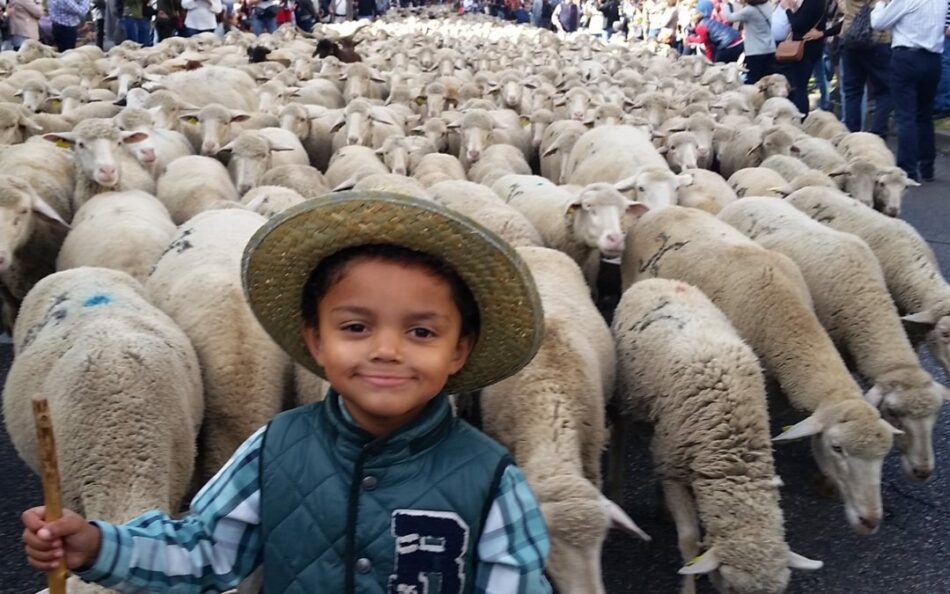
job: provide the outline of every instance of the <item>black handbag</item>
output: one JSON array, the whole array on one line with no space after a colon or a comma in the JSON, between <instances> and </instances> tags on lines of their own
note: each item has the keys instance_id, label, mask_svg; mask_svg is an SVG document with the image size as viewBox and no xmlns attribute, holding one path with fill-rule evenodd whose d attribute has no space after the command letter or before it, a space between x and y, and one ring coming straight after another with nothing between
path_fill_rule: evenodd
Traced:
<instances>
[{"instance_id":1,"label":"black handbag","mask_svg":"<svg viewBox=\"0 0 950 594\"><path fill-rule=\"evenodd\" d=\"M868 4L859 10L848 29L842 37L841 43L844 48L851 49L865 49L873 46L871 22L870 16L871 12L871 7Z\"/></svg>"},{"instance_id":2,"label":"black handbag","mask_svg":"<svg viewBox=\"0 0 950 594\"><path fill-rule=\"evenodd\" d=\"M258 9L257 13L259 18L266 19L276 18L279 11L279 7L276 3L272 5L262 9Z\"/></svg>"}]
</instances>

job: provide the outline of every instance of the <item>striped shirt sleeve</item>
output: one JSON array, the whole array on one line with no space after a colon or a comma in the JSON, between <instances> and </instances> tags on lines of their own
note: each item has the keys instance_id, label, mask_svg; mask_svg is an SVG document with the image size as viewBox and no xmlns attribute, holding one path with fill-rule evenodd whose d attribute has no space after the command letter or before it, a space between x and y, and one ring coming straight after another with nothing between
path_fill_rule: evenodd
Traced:
<instances>
[{"instance_id":1,"label":"striped shirt sleeve","mask_svg":"<svg viewBox=\"0 0 950 594\"><path fill-rule=\"evenodd\" d=\"M478 543L478 565L475 588L476 594L547 594L551 592L551 588L544 575L544 566L549 550L549 541L546 527L537 502L522 472L512 464L505 471L499 484L498 493L491 507Z\"/></svg>"},{"instance_id":2,"label":"striped shirt sleeve","mask_svg":"<svg viewBox=\"0 0 950 594\"><path fill-rule=\"evenodd\" d=\"M234 587L261 562L261 553L259 464L264 428L261 428L242 445L223 468L201 489L192 501L190 513L177 521L160 511L148 512L123 525L116 526L101 522L92 522L100 528L102 537L100 552L93 566L76 574L83 580L95 582L120 592L171 591L183 594L226 590Z\"/></svg>"}]
</instances>

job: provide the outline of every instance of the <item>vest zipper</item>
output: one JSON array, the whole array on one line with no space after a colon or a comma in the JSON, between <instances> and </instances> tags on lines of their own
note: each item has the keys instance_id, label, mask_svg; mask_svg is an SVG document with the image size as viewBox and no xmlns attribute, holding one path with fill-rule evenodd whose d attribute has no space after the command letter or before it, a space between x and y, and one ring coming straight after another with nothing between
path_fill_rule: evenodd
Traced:
<instances>
[{"instance_id":1,"label":"vest zipper","mask_svg":"<svg viewBox=\"0 0 950 594\"><path fill-rule=\"evenodd\" d=\"M363 447L355 463L349 493L347 517L347 528L345 550L345 594L356 594L355 584L356 542L356 527L363 470L366 459L378 453L386 439L385 437L376 440Z\"/></svg>"}]
</instances>

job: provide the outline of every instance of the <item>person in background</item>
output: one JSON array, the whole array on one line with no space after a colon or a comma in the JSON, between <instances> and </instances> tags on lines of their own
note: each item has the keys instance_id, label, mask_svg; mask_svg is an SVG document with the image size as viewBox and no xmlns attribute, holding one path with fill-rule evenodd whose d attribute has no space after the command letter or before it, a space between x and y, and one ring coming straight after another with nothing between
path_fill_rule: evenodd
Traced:
<instances>
[{"instance_id":1,"label":"person in background","mask_svg":"<svg viewBox=\"0 0 950 594\"><path fill-rule=\"evenodd\" d=\"M181 16L181 7L180 0L158 0L155 24L156 33L159 41L163 40L174 35L178 27L178 23Z\"/></svg>"},{"instance_id":2,"label":"person in background","mask_svg":"<svg viewBox=\"0 0 950 594\"><path fill-rule=\"evenodd\" d=\"M92 0L90 11L91 18L95 26L96 32L96 44L100 49L104 49L106 21L106 0Z\"/></svg>"},{"instance_id":3,"label":"person in background","mask_svg":"<svg viewBox=\"0 0 950 594\"><path fill-rule=\"evenodd\" d=\"M7 7L7 17L9 25L10 40L14 51L19 50L20 46L28 39L39 40L39 21L43 14L43 7L34 0L9 0Z\"/></svg>"},{"instance_id":4,"label":"person in background","mask_svg":"<svg viewBox=\"0 0 950 594\"><path fill-rule=\"evenodd\" d=\"M143 46L147 46L151 45L152 35L151 31L150 20L145 15L145 6L148 0L124 0L123 5L123 17L122 21L126 39L136 42Z\"/></svg>"},{"instance_id":5,"label":"person in background","mask_svg":"<svg viewBox=\"0 0 950 594\"><path fill-rule=\"evenodd\" d=\"M744 30L744 39L743 44L745 55L745 64L747 69L746 84L754 84L765 76L772 74L774 66L775 42L772 37L771 20L775 7L769 0L738 0L730 3L725 14L727 20L732 23L742 22Z\"/></svg>"},{"instance_id":6,"label":"person in background","mask_svg":"<svg viewBox=\"0 0 950 594\"><path fill-rule=\"evenodd\" d=\"M85 18L90 9L90 0L49 0L48 9L52 27L54 42L58 51L62 52L76 47L77 35L79 26Z\"/></svg>"},{"instance_id":7,"label":"person in background","mask_svg":"<svg viewBox=\"0 0 950 594\"><path fill-rule=\"evenodd\" d=\"M792 88L789 98L803 115L807 115L810 110L807 88L808 83L815 69L816 62L822 58L824 50L824 32L826 20L826 9L825 0L780 0L779 6L785 10L793 40L805 41L803 55L801 61L778 64L776 70L787 78Z\"/></svg>"},{"instance_id":8,"label":"person in background","mask_svg":"<svg viewBox=\"0 0 950 594\"><path fill-rule=\"evenodd\" d=\"M184 23L181 33L183 37L190 37L197 34L205 32L212 32L216 29L217 23L216 15L223 11L223 7L220 0L181 0L181 6L186 12Z\"/></svg>"},{"instance_id":9,"label":"person in background","mask_svg":"<svg viewBox=\"0 0 950 594\"><path fill-rule=\"evenodd\" d=\"M932 115L941 72L941 55L944 49L948 4L946 0L899 0L888 3L879 0L871 12L871 27L876 30L891 29L892 36L891 75L891 88L898 134L897 164L915 181L933 181L936 152Z\"/></svg>"},{"instance_id":10,"label":"person in background","mask_svg":"<svg viewBox=\"0 0 950 594\"><path fill-rule=\"evenodd\" d=\"M890 81L891 77L890 67L891 53L890 47L891 35L889 31L873 31L870 39L871 45L862 47L858 44L849 44L847 40L856 16L863 10L869 10L873 0L842 0L843 19L839 41L841 45L841 64L843 71L841 86L844 99L844 111L843 122L853 132L862 130L865 117L862 108L862 102L865 85L869 83L870 96L874 99L874 118L869 131L886 138L889 116L893 110Z\"/></svg>"},{"instance_id":11,"label":"person in background","mask_svg":"<svg viewBox=\"0 0 950 594\"><path fill-rule=\"evenodd\" d=\"M603 41L608 41L613 33L615 24L620 19L619 10L619 5L618 0L606 0L600 5L599 9L604 17Z\"/></svg>"},{"instance_id":12,"label":"person in background","mask_svg":"<svg viewBox=\"0 0 950 594\"><path fill-rule=\"evenodd\" d=\"M934 117L937 119L950 116L950 9L948 9L948 14L945 21L944 44L944 49L942 57L942 72L935 105L935 112ZM948 0L948 5L950 5L950 0Z\"/></svg>"},{"instance_id":13,"label":"person in background","mask_svg":"<svg viewBox=\"0 0 950 594\"><path fill-rule=\"evenodd\" d=\"M248 0L248 5L250 12L250 19L251 29L254 34L259 36L264 32L272 33L276 31L277 27L277 15L280 8L278 0Z\"/></svg>"},{"instance_id":14,"label":"person in background","mask_svg":"<svg viewBox=\"0 0 950 594\"><path fill-rule=\"evenodd\" d=\"M297 26L307 32L311 32L316 23L320 20L319 14L312 0L296 0L294 9L294 13Z\"/></svg>"},{"instance_id":15,"label":"person in background","mask_svg":"<svg viewBox=\"0 0 950 594\"><path fill-rule=\"evenodd\" d=\"M376 0L357 0L356 4L356 16L357 20L372 20L377 16Z\"/></svg>"},{"instance_id":16,"label":"person in background","mask_svg":"<svg viewBox=\"0 0 950 594\"><path fill-rule=\"evenodd\" d=\"M731 26L712 18L713 6L711 0L698 0L693 13L693 33L687 37L686 42L694 46L700 46L704 54L711 61L727 63L737 61L743 52L743 42L740 33Z\"/></svg>"},{"instance_id":17,"label":"person in background","mask_svg":"<svg viewBox=\"0 0 950 594\"><path fill-rule=\"evenodd\" d=\"M580 19L580 10L578 4L578 0L564 0L555 8L552 14L552 23L558 32L567 33L575 32L578 28Z\"/></svg>"}]
</instances>

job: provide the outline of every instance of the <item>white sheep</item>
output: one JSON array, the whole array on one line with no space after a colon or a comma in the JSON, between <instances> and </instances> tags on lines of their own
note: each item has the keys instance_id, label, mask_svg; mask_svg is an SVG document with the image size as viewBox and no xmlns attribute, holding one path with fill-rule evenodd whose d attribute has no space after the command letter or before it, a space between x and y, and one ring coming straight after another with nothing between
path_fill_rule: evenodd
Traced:
<instances>
[{"instance_id":1,"label":"white sheep","mask_svg":"<svg viewBox=\"0 0 950 594\"><path fill-rule=\"evenodd\" d=\"M480 159L471 166L468 172L469 179L482 185L490 186L501 177L513 174L530 175L531 171L530 166L519 149L509 144L494 144L484 149Z\"/></svg>"},{"instance_id":2,"label":"white sheep","mask_svg":"<svg viewBox=\"0 0 950 594\"><path fill-rule=\"evenodd\" d=\"M686 576L682 592L694 592L693 575L708 574L720 592L764 594L784 592L789 580L789 568L816 569L822 565L791 552L786 542L770 440L764 378L756 356L738 335L726 317L701 291L683 282L664 279L647 279L632 284L620 299L612 325L618 358L617 403L626 414L654 425L651 447L654 463L667 506L676 525L680 552L686 565L679 571ZM624 457L622 418L611 441L611 457L619 461ZM610 477L616 485L622 477Z\"/></svg>"},{"instance_id":3,"label":"white sheep","mask_svg":"<svg viewBox=\"0 0 950 594\"><path fill-rule=\"evenodd\" d=\"M803 121L803 130L809 135L831 141L833 143L850 133L848 129L833 113L817 109L810 111Z\"/></svg>"},{"instance_id":4,"label":"white sheep","mask_svg":"<svg viewBox=\"0 0 950 594\"><path fill-rule=\"evenodd\" d=\"M78 210L72 222L72 227L64 241L56 262L56 270L63 270L85 266L103 267L125 272L140 282L145 282L153 266L164 252L176 232L176 228L165 206L156 198L144 192L134 190L99 194L88 201Z\"/></svg>"},{"instance_id":5,"label":"white sheep","mask_svg":"<svg viewBox=\"0 0 950 594\"><path fill-rule=\"evenodd\" d=\"M193 154L192 146L184 135L175 131L156 128L150 112L144 109L127 107L114 118L117 126L121 132L139 132L147 135L144 139L134 143L125 143L124 147L131 153L142 166L156 177L163 171L166 165L177 158Z\"/></svg>"},{"instance_id":6,"label":"white sheep","mask_svg":"<svg viewBox=\"0 0 950 594\"><path fill-rule=\"evenodd\" d=\"M736 171L728 178L727 182L734 191L737 197L742 198L750 196L781 197L785 195L782 190L788 185L785 178L773 169L764 167L748 167Z\"/></svg>"},{"instance_id":7,"label":"white sheep","mask_svg":"<svg viewBox=\"0 0 950 594\"><path fill-rule=\"evenodd\" d=\"M946 371L950 372L950 286L944 278L934 254L924 238L908 223L882 215L839 193L825 188L804 188L786 198L790 203L816 220L832 228L859 236L869 245L880 263L888 288L906 324L910 327L912 340L925 337L930 352Z\"/></svg>"},{"instance_id":8,"label":"white sheep","mask_svg":"<svg viewBox=\"0 0 950 594\"><path fill-rule=\"evenodd\" d=\"M75 191L76 176L75 172L76 164L72 152L36 137L25 143L0 148L0 172L15 173L16 177L27 181L40 198L60 214L65 221L70 221L74 211L72 202Z\"/></svg>"},{"instance_id":9,"label":"white sheep","mask_svg":"<svg viewBox=\"0 0 950 594\"><path fill-rule=\"evenodd\" d=\"M73 207L74 211L96 194L110 191L141 190L151 194L155 194L155 181L150 173L141 167L133 157L121 149L120 145L140 142L148 136L144 133L133 131L120 132L111 120L101 119L88 119L79 123L72 132L49 133L44 135L45 139L55 143L64 143L72 148L76 162L75 173L75 193L73 197Z\"/></svg>"},{"instance_id":10,"label":"white sheep","mask_svg":"<svg viewBox=\"0 0 950 594\"><path fill-rule=\"evenodd\" d=\"M588 131L588 127L580 122L572 120L560 120L551 123L545 130L541 143L538 149L541 175L556 183L560 183L563 178L562 173L564 165L571 153L573 146L580 137Z\"/></svg>"},{"instance_id":11,"label":"white sheep","mask_svg":"<svg viewBox=\"0 0 950 594\"><path fill-rule=\"evenodd\" d=\"M412 174L415 179L426 188L439 182L452 180L465 181L467 177L460 161L455 156L438 153L431 153L422 157Z\"/></svg>"},{"instance_id":12,"label":"white sheep","mask_svg":"<svg viewBox=\"0 0 950 594\"><path fill-rule=\"evenodd\" d=\"M330 189L325 178L321 172L314 167L296 164L298 165L281 165L273 167L264 173L259 180L259 185L269 185L285 187L294 190L306 199L318 197L329 193Z\"/></svg>"},{"instance_id":13,"label":"white sheep","mask_svg":"<svg viewBox=\"0 0 950 594\"><path fill-rule=\"evenodd\" d=\"M839 153L832 142L821 138L802 138L795 141L789 150L791 155L800 159L813 169L817 169L827 174L833 178L841 189L868 206L874 206L874 193L877 175L877 167L867 159L857 158L849 161Z\"/></svg>"},{"instance_id":14,"label":"white sheep","mask_svg":"<svg viewBox=\"0 0 950 594\"><path fill-rule=\"evenodd\" d=\"M297 137L292 132L279 128L265 128L258 130L244 130L232 141L222 147L219 153L231 154L227 167L239 195L243 195L258 184L264 173L273 167L284 165L310 165L309 159L305 150Z\"/></svg>"},{"instance_id":15,"label":"white sheep","mask_svg":"<svg viewBox=\"0 0 950 594\"><path fill-rule=\"evenodd\" d=\"M714 214L730 203L738 199L738 195L728 183L717 173L703 169L688 169L683 172L691 177L691 183L678 186L676 203L681 206L701 209Z\"/></svg>"},{"instance_id":16,"label":"white sheep","mask_svg":"<svg viewBox=\"0 0 950 594\"><path fill-rule=\"evenodd\" d=\"M291 104L283 107L279 114L280 123L281 127L294 133L302 143L312 164L319 169L326 170L331 154L332 135L330 129L332 122L336 117L333 113L323 108L297 104Z\"/></svg>"},{"instance_id":17,"label":"white sheep","mask_svg":"<svg viewBox=\"0 0 950 594\"><path fill-rule=\"evenodd\" d=\"M507 203L522 213L539 233L546 247L556 249L567 254L581 267L589 285L595 286L601 258L619 258L623 251L625 230L624 215L644 207L627 199L610 184L604 183L590 184L574 194L540 176L508 175L498 179L491 189Z\"/></svg>"},{"instance_id":18,"label":"white sheep","mask_svg":"<svg viewBox=\"0 0 950 594\"><path fill-rule=\"evenodd\" d=\"M730 141L722 144L719 148L719 155L720 173L727 179L742 168L756 167L769 156L780 154L788 154L795 140L794 136L782 126L765 127L753 125L743 127L736 132Z\"/></svg>"},{"instance_id":19,"label":"white sheep","mask_svg":"<svg viewBox=\"0 0 950 594\"><path fill-rule=\"evenodd\" d=\"M460 212L493 231L514 246L542 246L543 242L537 230L518 210L506 204L489 188L473 182L452 180L436 183L428 188L436 202Z\"/></svg>"},{"instance_id":20,"label":"white sheep","mask_svg":"<svg viewBox=\"0 0 950 594\"><path fill-rule=\"evenodd\" d=\"M0 288L1 320L5 331L12 330L21 301L36 283L54 271L56 259L69 227L61 215L38 195L29 183L18 177L2 174L0 178Z\"/></svg>"},{"instance_id":21,"label":"white sheep","mask_svg":"<svg viewBox=\"0 0 950 594\"><path fill-rule=\"evenodd\" d=\"M861 160L870 161L877 169L873 197L874 207L889 216L899 217L903 195L907 187L920 187L918 182L909 178L904 170L896 166L895 157L882 138L874 134L863 132L855 132L845 136L838 141L836 148L850 162Z\"/></svg>"},{"instance_id":22,"label":"white sheep","mask_svg":"<svg viewBox=\"0 0 950 594\"><path fill-rule=\"evenodd\" d=\"M14 333L16 354L3 390L5 426L20 457L35 471L40 472L40 458L32 419L31 398L40 393L48 400L51 419L56 431L56 445L64 506L88 517L120 524L152 509L175 515L191 485L198 431L204 414L200 371L195 352L187 337L168 316L149 303L140 284L123 272L89 267L55 273L39 283L27 297ZM105 588L72 582L69 593L105 593Z\"/></svg>"},{"instance_id":23,"label":"white sheep","mask_svg":"<svg viewBox=\"0 0 950 594\"><path fill-rule=\"evenodd\" d=\"M377 191L390 192L426 200L433 200L431 193L416 180L413 178L391 173L386 174L374 174L361 178L353 187L352 189L366 191Z\"/></svg>"},{"instance_id":24,"label":"white sheep","mask_svg":"<svg viewBox=\"0 0 950 594\"><path fill-rule=\"evenodd\" d=\"M175 224L180 225L202 211L210 209L221 201L237 202L239 196L227 170L220 162L209 157L193 155L179 158L170 163L158 179L156 196L166 206Z\"/></svg>"},{"instance_id":25,"label":"white sheep","mask_svg":"<svg viewBox=\"0 0 950 594\"><path fill-rule=\"evenodd\" d=\"M794 408L807 412L809 416L774 439L779 442L812 436L813 453L819 466L842 494L848 523L860 534L875 533L883 517L880 490L882 460L891 448L896 429L882 419L877 409L866 402L833 344L813 312L808 288L796 265L785 256L764 249L727 224L702 211L673 206L647 213L629 231L621 268L623 287L643 278L659 277L684 281L702 290L732 322L741 337L753 348L768 373L775 377ZM714 265L696 266L700 260Z\"/></svg>"},{"instance_id":26,"label":"white sheep","mask_svg":"<svg viewBox=\"0 0 950 594\"><path fill-rule=\"evenodd\" d=\"M719 218L729 223L764 247L786 255L798 265L812 295L816 314L834 342L852 357L860 374L874 386L865 397L881 409L885 419L905 433L894 438L902 455L902 466L905 476L912 480L924 481L930 478L935 466L931 433L944 398L950 398L950 390L940 385L924 370L904 331L896 308L889 294L877 259L864 241L854 235L833 230L812 219L785 201L772 198L751 198L736 203L720 212Z\"/></svg>"},{"instance_id":27,"label":"white sheep","mask_svg":"<svg viewBox=\"0 0 950 594\"><path fill-rule=\"evenodd\" d=\"M335 152L325 173L326 181L331 190L338 187L343 188L350 188L363 177L376 173L389 173L388 169L379 158L373 149L359 145L350 145L342 148Z\"/></svg>"},{"instance_id":28,"label":"white sheep","mask_svg":"<svg viewBox=\"0 0 950 594\"><path fill-rule=\"evenodd\" d=\"M250 210L258 213L267 218L271 218L280 212L305 201L304 197L297 192L289 188L272 185L259 185L251 190L242 197L241 202Z\"/></svg>"},{"instance_id":29,"label":"white sheep","mask_svg":"<svg viewBox=\"0 0 950 594\"><path fill-rule=\"evenodd\" d=\"M7 145L13 145L21 143L33 133L42 131L43 127L39 124L24 110L19 106L15 104L5 103L0 103L0 144Z\"/></svg>"},{"instance_id":30,"label":"white sheep","mask_svg":"<svg viewBox=\"0 0 950 594\"><path fill-rule=\"evenodd\" d=\"M484 431L506 446L526 477L538 500L551 537L551 549L546 568L559 592L566 594L601 594L605 592L601 576L601 549L611 523L648 541L649 537L616 505L601 494L601 457L605 442L604 415L605 400L612 394L615 376L615 357L610 331L597 312L578 266L567 255L545 248L518 248L536 283L544 311L544 335L539 352L527 366L513 376L484 389L480 398Z\"/></svg>"},{"instance_id":31,"label":"white sheep","mask_svg":"<svg viewBox=\"0 0 950 594\"><path fill-rule=\"evenodd\" d=\"M246 243L266 219L259 214L240 209L225 209L201 213L182 225L146 283L146 290L153 303L171 316L192 341L201 364L206 411L202 434L197 477L202 484L223 465L243 441L281 409L284 397L290 387L291 366L289 357L273 341L260 325L245 300L241 279L241 261Z\"/></svg>"}]
</instances>

